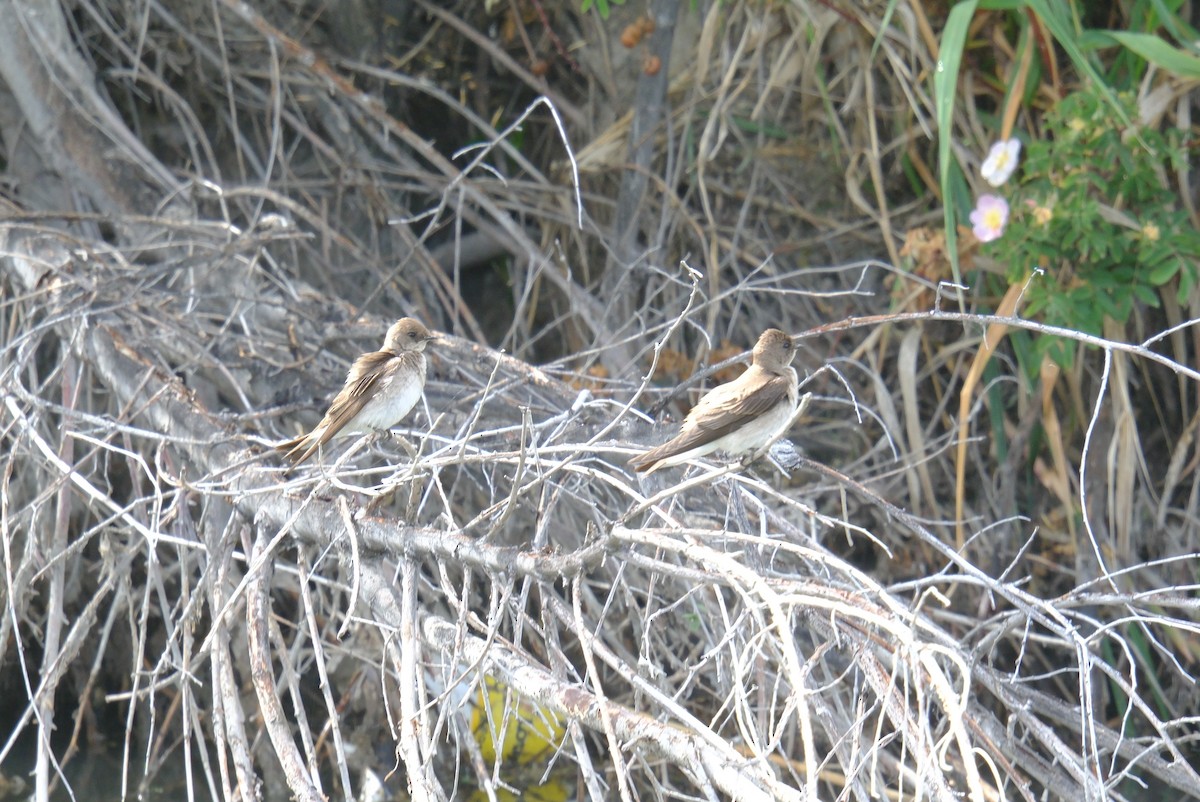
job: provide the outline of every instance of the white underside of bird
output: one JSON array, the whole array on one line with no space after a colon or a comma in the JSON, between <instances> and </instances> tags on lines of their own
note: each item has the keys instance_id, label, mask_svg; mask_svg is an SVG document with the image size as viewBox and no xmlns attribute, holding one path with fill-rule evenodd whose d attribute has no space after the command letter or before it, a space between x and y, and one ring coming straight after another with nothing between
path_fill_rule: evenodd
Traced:
<instances>
[{"instance_id":1,"label":"white underside of bird","mask_svg":"<svg viewBox=\"0 0 1200 802\"><path fill-rule=\"evenodd\" d=\"M786 428L794 415L796 404L788 399L754 419L747 422L734 431L709 442L697 446L675 455L664 458L647 471L652 472L661 468L678 465L714 453L724 453L735 456L754 452L766 445Z\"/></svg>"},{"instance_id":2,"label":"white underside of bird","mask_svg":"<svg viewBox=\"0 0 1200 802\"><path fill-rule=\"evenodd\" d=\"M333 435L334 439L389 430L403 419L420 400L424 388L415 381L396 381L397 373L391 373L379 379L375 385L375 393L343 428ZM420 375L425 375L425 358L423 354L412 354L408 356L418 358ZM320 426L312 439L319 439L325 428Z\"/></svg>"}]
</instances>

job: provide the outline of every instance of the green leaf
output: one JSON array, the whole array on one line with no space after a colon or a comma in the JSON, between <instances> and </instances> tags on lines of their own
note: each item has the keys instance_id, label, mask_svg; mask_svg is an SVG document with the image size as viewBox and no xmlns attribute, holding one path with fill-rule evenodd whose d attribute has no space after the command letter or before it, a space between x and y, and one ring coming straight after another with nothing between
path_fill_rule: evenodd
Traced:
<instances>
[{"instance_id":1,"label":"green leaf","mask_svg":"<svg viewBox=\"0 0 1200 802\"><path fill-rule=\"evenodd\" d=\"M1065 18L1064 9L1067 3L1057 2L1051 4L1050 0L1027 0L1027 5L1041 19L1081 73L1090 79L1094 87L1117 113L1124 124L1129 125L1130 121L1123 107L1111 89L1081 48L1078 39L1078 34L1070 20Z\"/></svg>"},{"instance_id":2,"label":"green leaf","mask_svg":"<svg viewBox=\"0 0 1200 802\"><path fill-rule=\"evenodd\" d=\"M1177 301L1181 304L1185 304L1190 296L1196 280L1196 276L1194 270L1190 268L1181 272L1177 297Z\"/></svg>"},{"instance_id":3,"label":"green leaf","mask_svg":"<svg viewBox=\"0 0 1200 802\"><path fill-rule=\"evenodd\" d=\"M610 0L581 0L581 13L586 13L594 7L595 7L602 19L607 20L611 11ZM626 1L624 0L611 0L612 4L621 5Z\"/></svg>"},{"instance_id":4,"label":"green leaf","mask_svg":"<svg viewBox=\"0 0 1200 802\"><path fill-rule=\"evenodd\" d=\"M1135 53L1146 60L1178 76L1195 79L1200 78L1200 59L1184 50L1174 47L1160 37L1151 34L1125 31L1094 31L1098 39L1109 39Z\"/></svg>"},{"instance_id":5,"label":"green leaf","mask_svg":"<svg viewBox=\"0 0 1200 802\"><path fill-rule=\"evenodd\" d=\"M1140 283L1135 283L1133 286L1134 293L1140 301L1148 306L1156 308L1159 306L1159 299L1157 294L1149 287Z\"/></svg>"},{"instance_id":6,"label":"green leaf","mask_svg":"<svg viewBox=\"0 0 1200 802\"><path fill-rule=\"evenodd\" d=\"M896 7L898 4L898 0L889 0L878 28L877 34L873 42L869 59L873 63L878 50L889 30L889 26Z\"/></svg>"},{"instance_id":7,"label":"green leaf","mask_svg":"<svg viewBox=\"0 0 1200 802\"><path fill-rule=\"evenodd\" d=\"M1170 6L1163 0L1150 0L1150 4L1154 9L1159 19L1172 37L1178 41L1195 41L1198 37L1196 29L1190 26L1184 21L1180 19L1177 12L1183 5L1182 0L1170 0Z\"/></svg>"},{"instance_id":8,"label":"green leaf","mask_svg":"<svg viewBox=\"0 0 1200 802\"><path fill-rule=\"evenodd\" d=\"M943 196L943 211L947 253L950 258L952 274L956 284L962 284L957 247L956 210L953 203L951 190L953 122L953 117L958 75L970 23L978 4L978 0L967 0L954 6L950 11L943 29L934 81L934 90L939 136L938 150L939 178Z\"/></svg>"},{"instance_id":9,"label":"green leaf","mask_svg":"<svg viewBox=\"0 0 1200 802\"><path fill-rule=\"evenodd\" d=\"M1147 281L1154 286L1161 286L1173 278L1179 271L1181 264L1179 260L1173 258L1165 260L1150 270L1147 276Z\"/></svg>"}]
</instances>

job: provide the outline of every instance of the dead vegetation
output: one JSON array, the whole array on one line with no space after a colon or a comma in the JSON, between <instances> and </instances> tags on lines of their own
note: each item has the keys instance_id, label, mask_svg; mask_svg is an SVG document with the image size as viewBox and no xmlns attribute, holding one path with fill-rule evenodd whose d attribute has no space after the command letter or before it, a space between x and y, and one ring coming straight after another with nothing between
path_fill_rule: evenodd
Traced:
<instances>
[{"instance_id":1,"label":"dead vegetation","mask_svg":"<svg viewBox=\"0 0 1200 802\"><path fill-rule=\"evenodd\" d=\"M1001 348L992 373L973 373L984 338L1037 323L952 310L935 242L909 237L919 274L900 273L905 234L941 220L928 194L914 200L897 158L932 169L931 28L921 4L897 3L889 19L821 4L650 4L656 24L628 49L617 38L646 8L615 7L613 21L544 3L448 8L424 3L361 3L343 18L322 7L217 3L18 2L0 50L8 191L0 231L0 531L3 535L3 776L46 796L89 798L78 765L115 754L118 792L175 798L432 799L520 792L599 799L1125 799L1197 795L1195 387L1192 329L1100 341L1056 395L1039 398ZM717 463L638 482L625 460L662 434L653 417L687 408L668 388L706 378L699 364L738 356L767 324L804 334L809 413L788 444L747 471ZM394 441L369 439L327 452L320 463L287 474L269 446L315 422L351 361L405 313L449 335L431 354L426 400ZM1033 434L1061 415L1081 422L1078 442ZM978 120L965 110L955 135L977 135Z\"/></svg>"}]
</instances>

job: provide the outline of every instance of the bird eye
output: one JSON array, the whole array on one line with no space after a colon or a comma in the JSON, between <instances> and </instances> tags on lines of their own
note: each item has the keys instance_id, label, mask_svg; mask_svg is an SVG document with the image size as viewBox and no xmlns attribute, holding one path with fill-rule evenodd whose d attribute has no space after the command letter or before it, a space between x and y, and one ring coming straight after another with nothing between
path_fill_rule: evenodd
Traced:
<instances>
[{"instance_id":1,"label":"bird eye","mask_svg":"<svg viewBox=\"0 0 1200 802\"><path fill-rule=\"evenodd\" d=\"M410 338L411 339L416 339L417 335L415 331L411 331L407 334Z\"/></svg>"}]
</instances>

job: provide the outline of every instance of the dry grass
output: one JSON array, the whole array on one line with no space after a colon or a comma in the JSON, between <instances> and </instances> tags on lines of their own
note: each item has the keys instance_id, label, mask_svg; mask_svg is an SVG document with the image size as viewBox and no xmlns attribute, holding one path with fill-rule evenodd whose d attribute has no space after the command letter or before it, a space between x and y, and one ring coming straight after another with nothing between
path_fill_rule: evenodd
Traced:
<instances>
[{"instance_id":1,"label":"dry grass","mask_svg":"<svg viewBox=\"0 0 1200 802\"><path fill-rule=\"evenodd\" d=\"M680 12L678 29L629 52L597 47L621 25L544 5L555 36L513 4L491 23L482 13L419 6L404 24L427 31L415 46L386 20L368 48L330 19L288 18L288 29L240 4L145 6L135 19L98 0L80 6L77 36L121 116L97 123L116 144L132 129L138 188L89 213L28 205L1 222L0 525L5 547L0 628L7 705L0 764L36 732L35 790L74 787L79 751L121 741L122 779L139 792L183 767L173 798L363 798L376 781L424 800L518 788L598 799L1125 799L1196 794L1196 494L1191 310L1173 309L1133 340L1083 338L1075 372L1028 387L1000 335L1040 330L1034 322L958 311L938 293L946 265L918 257L919 275L897 271L904 235L938 219L930 193L915 199L899 163L931 164L931 27L920 5L898 4L887 26L864 7L853 18L823 4L728 4ZM687 406L655 381L698 383L710 354L735 354L769 324L803 334L810 405L794 439L748 470L716 463L638 480L625 461L663 432L644 410L677 414ZM400 314L414 314L449 335L432 353L426 401L393 442L363 439L289 475L269 447L315 421L346 368ZM644 51L675 39L663 124L637 142L645 106L622 117ZM646 143L640 188L621 170ZM549 84L533 73L537 55L555 61ZM499 63L504 83L466 72ZM638 224L624 239L607 226L622 218ZM999 346L984 371L984 336ZM959 132L979 127L967 110Z\"/></svg>"}]
</instances>

